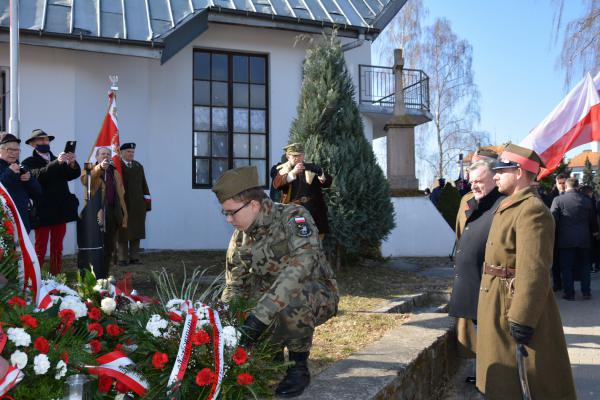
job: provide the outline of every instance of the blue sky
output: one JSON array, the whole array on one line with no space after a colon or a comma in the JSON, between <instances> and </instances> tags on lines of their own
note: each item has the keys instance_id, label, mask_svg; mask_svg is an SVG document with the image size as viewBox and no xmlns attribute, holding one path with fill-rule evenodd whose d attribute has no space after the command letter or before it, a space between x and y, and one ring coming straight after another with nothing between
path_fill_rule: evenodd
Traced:
<instances>
[{"instance_id":1,"label":"blue sky","mask_svg":"<svg viewBox=\"0 0 600 400\"><path fill-rule=\"evenodd\" d=\"M430 14L423 22L423 27L431 24L435 18L443 17L448 19L458 37L469 41L473 47L473 67L480 94L480 124L474 129L489 131L492 143L499 144L509 141L518 143L557 105L570 89L564 86L564 72L557 67L557 61L562 45L562 35L556 41L553 20L555 8L551 0L423 0ZM569 21L581 15L586 7L581 0L566 0L563 21ZM421 171L421 186L427 186L426 181L433 178ZM590 146L587 145L570 152L569 157ZM574 82L580 81L581 77L575 77Z\"/></svg>"}]
</instances>

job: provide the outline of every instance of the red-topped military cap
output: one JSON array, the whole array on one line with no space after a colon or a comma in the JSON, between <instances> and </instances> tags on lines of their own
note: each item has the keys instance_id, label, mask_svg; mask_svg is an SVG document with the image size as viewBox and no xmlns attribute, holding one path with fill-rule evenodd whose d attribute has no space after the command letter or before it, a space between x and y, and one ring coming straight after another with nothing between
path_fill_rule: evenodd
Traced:
<instances>
[{"instance_id":1,"label":"red-topped military cap","mask_svg":"<svg viewBox=\"0 0 600 400\"><path fill-rule=\"evenodd\" d=\"M537 153L533 150L513 144L506 145L495 164L493 168L494 170L511 168L521 168L532 173L537 174L541 167L545 167L545 165Z\"/></svg>"}]
</instances>

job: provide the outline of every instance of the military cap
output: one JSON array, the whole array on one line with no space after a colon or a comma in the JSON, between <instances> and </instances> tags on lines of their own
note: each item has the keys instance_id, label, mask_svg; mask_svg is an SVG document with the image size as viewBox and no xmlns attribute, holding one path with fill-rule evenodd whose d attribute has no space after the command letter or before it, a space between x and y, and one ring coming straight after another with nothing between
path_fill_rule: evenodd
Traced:
<instances>
[{"instance_id":1,"label":"military cap","mask_svg":"<svg viewBox=\"0 0 600 400\"><path fill-rule=\"evenodd\" d=\"M545 165L537 153L533 150L513 144L507 144L495 163L493 167L494 170L519 167L532 173L537 174L541 167L545 167Z\"/></svg>"},{"instance_id":2,"label":"military cap","mask_svg":"<svg viewBox=\"0 0 600 400\"><path fill-rule=\"evenodd\" d=\"M0 145L9 143L13 142L21 144L21 140L9 133L5 133L0 140Z\"/></svg>"},{"instance_id":3,"label":"military cap","mask_svg":"<svg viewBox=\"0 0 600 400\"><path fill-rule=\"evenodd\" d=\"M243 166L226 171L217 180L212 189L221 204L222 203L240 193L249 189L260 187L257 170L255 166Z\"/></svg>"},{"instance_id":4,"label":"military cap","mask_svg":"<svg viewBox=\"0 0 600 400\"><path fill-rule=\"evenodd\" d=\"M286 154L295 155L304 154L304 147L302 143L291 143L284 147L283 150L284 150Z\"/></svg>"},{"instance_id":5,"label":"military cap","mask_svg":"<svg viewBox=\"0 0 600 400\"><path fill-rule=\"evenodd\" d=\"M472 158L472 162L474 162L486 159L497 159L498 155L495 151L487 149L479 148L475 153Z\"/></svg>"},{"instance_id":6,"label":"military cap","mask_svg":"<svg viewBox=\"0 0 600 400\"><path fill-rule=\"evenodd\" d=\"M120 150L133 149L135 150L136 146L136 144L134 143L125 143L120 146Z\"/></svg>"},{"instance_id":7,"label":"military cap","mask_svg":"<svg viewBox=\"0 0 600 400\"><path fill-rule=\"evenodd\" d=\"M41 129L34 129L31 134L30 138L25 141L26 144L28 144L33 140L40 138L47 137L50 141L54 140L55 137L47 134L46 132Z\"/></svg>"}]
</instances>

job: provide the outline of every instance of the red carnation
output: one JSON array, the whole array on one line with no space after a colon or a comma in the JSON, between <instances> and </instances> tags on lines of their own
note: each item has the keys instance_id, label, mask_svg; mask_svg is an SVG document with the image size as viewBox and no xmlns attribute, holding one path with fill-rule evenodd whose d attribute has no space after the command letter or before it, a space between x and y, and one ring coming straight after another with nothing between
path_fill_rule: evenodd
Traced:
<instances>
[{"instance_id":1,"label":"red carnation","mask_svg":"<svg viewBox=\"0 0 600 400\"><path fill-rule=\"evenodd\" d=\"M65 324L70 326L73 322L75 319L75 313L73 310L69 309L66 309L59 311L58 315Z\"/></svg>"},{"instance_id":2,"label":"red carnation","mask_svg":"<svg viewBox=\"0 0 600 400\"><path fill-rule=\"evenodd\" d=\"M198 373L195 380L198 386L204 386L208 385L212 383L214 379L214 375L213 371L208 368L205 368L198 372Z\"/></svg>"},{"instance_id":3,"label":"red carnation","mask_svg":"<svg viewBox=\"0 0 600 400\"><path fill-rule=\"evenodd\" d=\"M29 315L25 315L21 316L21 321L23 324L32 328L35 329L38 327L38 323L36 318Z\"/></svg>"},{"instance_id":4,"label":"red carnation","mask_svg":"<svg viewBox=\"0 0 600 400\"><path fill-rule=\"evenodd\" d=\"M96 337L100 337L103 336L104 332L104 330L101 324L99 323L90 323L87 328L89 332L96 332Z\"/></svg>"},{"instance_id":5,"label":"red carnation","mask_svg":"<svg viewBox=\"0 0 600 400\"><path fill-rule=\"evenodd\" d=\"M12 223L9 219L6 219L3 224L7 234L9 235L13 235L14 231L14 227Z\"/></svg>"},{"instance_id":6,"label":"red carnation","mask_svg":"<svg viewBox=\"0 0 600 400\"><path fill-rule=\"evenodd\" d=\"M107 333L111 336L115 337L120 335L123 331L118 325L114 324L109 324L106 328Z\"/></svg>"},{"instance_id":7,"label":"red carnation","mask_svg":"<svg viewBox=\"0 0 600 400\"><path fill-rule=\"evenodd\" d=\"M101 316L101 313L99 309L95 307L94 307L89 310L87 315L89 319L94 320L99 320Z\"/></svg>"},{"instance_id":8,"label":"red carnation","mask_svg":"<svg viewBox=\"0 0 600 400\"><path fill-rule=\"evenodd\" d=\"M69 355L65 350L63 353L62 351L60 358L61 356L62 361L63 361L68 364L69 362Z\"/></svg>"},{"instance_id":9,"label":"red carnation","mask_svg":"<svg viewBox=\"0 0 600 400\"><path fill-rule=\"evenodd\" d=\"M203 330L198 330L200 331L195 332L193 336L192 337L192 343L197 346L209 343L210 341L210 337L207 332Z\"/></svg>"},{"instance_id":10,"label":"red carnation","mask_svg":"<svg viewBox=\"0 0 600 400\"><path fill-rule=\"evenodd\" d=\"M120 393L124 394L130 391L129 386L119 381L116 382L115 388L118 393Z\"/></svg>"},{"instance_id":11,"label":"red carnation","mask_svg":"<svg viewBox=\"0 0 600 400\"><path fill-rule=\"evenodd\" d=\"M242 373L238 375L237 379L237 383L240 385L251 385L253 382L253 376L248 373Z\"/></svg>"},{"instance_id":12,"label":"red carnation","mask_svg":"<svg viewBox=\"0 0 600 400\"><path fill-rule=\"evenodd\" d=\"M155 352L152 358L152 362L153 366L157 369L163 369L168 361L168 357L167 354L159 352Z\"/></svg>"},{"instance_id":13,"label":"red carnation","mask_svg":"<svg viewBox=\"0 0 600 400\"><path fill-rule=\"evenodd\" d=\"M49 350L49 344L47 340L43 337L38 337L34 342L34 348L43 354L47 354Z\"/></svg>"},{"instance_id":14,"label":"red carnation","mask_svg":"<svg viewBox=\"0 0 600 400\"><path fill-rule=\"evenodd\" d=\"M238 347L234 353L232 358L234 362L238 365L242 365L246 362L248 358L247 353L242 347Z\"/></svg>"},{"instance_id":15,"label":"red carnation","mask_svg":"<svg viewBox=\"0 0 600 400\"><path fill-rule=\"evenodd\" d=\"M102 346L99 340L95 339L94 339L89 342L89 344L90 346L93 354L95 354L101 351Z\"/></svg>"},{"instance_id":16,"label":"red carnation","mask_svg":"<svg viewBox=\"0 0 600 400\"><path fill-rule=\"evenodd\" d=\"M116 345L115 346L114 351L121 351L121 350L123 346L123 344L119 343Z\"/></svg>"},{"instance_id":17,"label":"red carnation","mask_svg":"<svg viewBox=\"0 0 600 400\"><path fill-rule=\"evenodd\" d=\"M108 393L110 390L112 386L112 378L111 378L107 376L99 376L98 383L98 391L101 393Z\"/></svg>"},{"instance_id":18,"label":"red carnation","mask_svg":"<svg viewBox=\"0 0 600 400\"><path fill-rule=\"evenodd\" d=\"M168 317L171 321L176 322L181 322L183 321L183 317L177 313L172 311L168 313Z\"/></svg>"},{"instance_id":19,"label":"red carnation","mask_svg":"<svg viewBox=\"0 0 600 400\"><path fill-rule=\"evenodd\" d=\"M11 306L15 306L16 305L25 307L27 304L25 300L20 297L16 296L13 296L10 300L8 300L7 304Z\"/></svg>"}]
</instances>

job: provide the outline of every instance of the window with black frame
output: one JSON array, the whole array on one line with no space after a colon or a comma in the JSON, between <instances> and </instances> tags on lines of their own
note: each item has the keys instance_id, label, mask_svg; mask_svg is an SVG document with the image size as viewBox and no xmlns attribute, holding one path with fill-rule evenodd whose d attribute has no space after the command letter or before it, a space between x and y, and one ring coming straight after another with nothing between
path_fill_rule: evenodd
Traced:
<instances>
[{"instance_id":1,"label":"window with black frame","mask_svg":"<svg viewBox=\"0 0 600 400\"><path fill-rule=\"evenodd\" d=\"M244 165L255 165L258 169L260 184L266 186L267 182L268 152L268 61L266 55L261 55L200 50L195 50L193 69L193 188L210 188L221 174L228 169Z\"/></svg>"},{"instance_id":2,"label":"window with black frame","mask_svg":"<svg viewBox=\"0 0 600 400\"><path fill-rule=\"evenodd\" d=\"M7 124L6 126L7 118L7 113L8 111L6 106L8 98L7 99L8 94L7 85L7 76L6 71L2 70L0 73L0 131L7 131Z\"/></svg>"}]
</instances>

